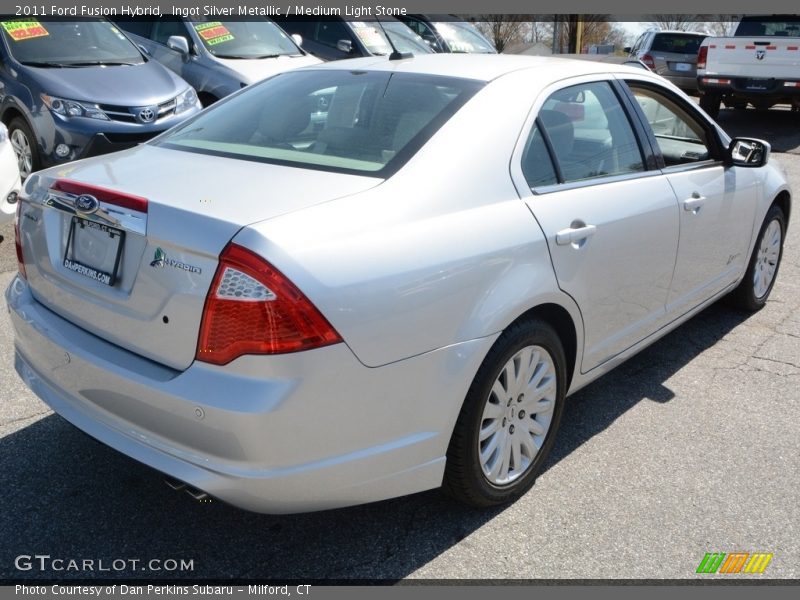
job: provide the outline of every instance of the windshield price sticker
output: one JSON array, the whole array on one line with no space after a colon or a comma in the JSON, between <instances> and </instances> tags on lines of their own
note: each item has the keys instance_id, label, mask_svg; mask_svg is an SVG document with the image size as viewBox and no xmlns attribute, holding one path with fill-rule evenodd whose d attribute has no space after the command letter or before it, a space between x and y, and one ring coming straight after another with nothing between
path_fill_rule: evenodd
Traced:
<instances>
[{"instance_id":1,"label":"windshield price sticker","mask_svg":"<svg viewBox=\"0 0 800 600\"><path fill-rule=\"evenodd\" d=\"M206 44L210 46L235 39L234 35L220 22L210 22L194 25L195 29Z\"/></svg>"},{"instance_id":2,"label":"windshield price sticker","mask_svg":"<svg viewBox=\"0 0 800 600\"><path fill-rule=\"evenodd\" d=\"M49 33L37 20L28 20L26 21L3 21L2 26L9 36L16 42L50 35Z\"/></svg>"}]
</instances>

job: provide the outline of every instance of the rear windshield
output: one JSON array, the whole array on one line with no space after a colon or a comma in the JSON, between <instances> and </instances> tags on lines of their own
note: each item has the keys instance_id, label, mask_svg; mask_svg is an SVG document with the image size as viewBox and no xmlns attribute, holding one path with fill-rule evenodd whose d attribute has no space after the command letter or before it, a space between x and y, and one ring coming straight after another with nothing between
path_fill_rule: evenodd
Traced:
<instances>
[{"instance_id":1,"label":"rear windshield","mask_svg":"<svg viewBox=\"0 0 800 600\"><path fill-rule=\"evenodd\" d=\"M32 19L2 20L0 27L12 54L19 62L25 65L50 68L126 64L141 64L144 60L136 47L111 23L101 20L51 21Z\"/></svg>"},{"instance_id":2,"label":"rear windshield","mask_svg":"<svg viewBox=\"0 0 800 600\"><path fill-rule=\"evenodd\" d=\"M701 44L706 36L704 35L669 33L660 33L656 35L652 45L651 51L691 54L696 54Z\"/></svg>"},{"instance_id":3,"label":"rear windshield","mask_svg":"<svg viewBox=\"0 0 800 600\"><path fill-rule=\"evenodd\" d=\"M333 70L304 70L285 73L253 86L208 110L154 141L156 145L187 151L307 168L386 177L402 166L483 84L477 81L445 77L398 73Z\"/></svg>"},{"instance_id":4,"label":"rear windshield","mask_svg":"<svg viewBox=\"0 0 800 600\"><path fill-rule=\"evenodd\" d=\"M736 31L735 36L767 36L790 37L800 37L800 16L792 15L765 17L746 17L742 19Z\"/></svg>"}]
</instances>

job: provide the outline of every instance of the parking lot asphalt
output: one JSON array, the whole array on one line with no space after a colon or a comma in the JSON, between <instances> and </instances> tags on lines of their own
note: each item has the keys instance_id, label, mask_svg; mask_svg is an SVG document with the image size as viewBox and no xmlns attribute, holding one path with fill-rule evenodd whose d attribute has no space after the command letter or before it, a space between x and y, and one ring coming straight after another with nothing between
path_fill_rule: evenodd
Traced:
<instances>
[{"instance_id":1,"label":"parking lot asphalt","mask_svg":"<svg viewBox=\"0 0 800 600\"><path fill-rule=\"evenodd\" d=\"M455 505L435 491L369 505L306 515L272 516L247 513L217 502L199 503L166 487L157 473L83 435L52 412L27 390L13 371L12 335L4 300L0 306L0 579L105 577L188 578L400 579L685 578L796 579L800 574L800 235L797 222L792 222L778 279L768 306L753 316L716 304L623 365L570 398L553 452L535 487L514 505L482 512ZM720 123L734 133L768 138L788 172L795 190L800 191L800 117L797 113L721 112ZM767 552L775 555L763 575L696 576L694 572L706 552ZM40 554L63 559L142 560L134 570L81 572L14 568L17 556ZM0 288L5 289L16 267L11 226L0 230L7 239L0 247ZM141 570L149 560L193 560L192 571Z\"/></svg>"}]
</instances>

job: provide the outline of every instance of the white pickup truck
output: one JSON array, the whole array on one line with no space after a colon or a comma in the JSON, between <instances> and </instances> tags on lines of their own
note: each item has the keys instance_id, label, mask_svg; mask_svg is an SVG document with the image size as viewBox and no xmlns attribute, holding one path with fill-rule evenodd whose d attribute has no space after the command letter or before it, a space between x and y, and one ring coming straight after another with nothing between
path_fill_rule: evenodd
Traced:
<instances>
[{"instance_id":1,"label":"white pickup truck","mask_svg":"<svg viewBox=\"0 0 800 600\"><path fill-rule=\"evenodd\" d=\"M726 106L740 109L746 108L748 103L759 109L767 109L777 104L790 104L793 110L800 110L800 15L746 15L740 22L733 37L720 38L710 37L704 40L698 51L697 72L700 106L710 115L716 119L722 101Z\"/></svg>"}]
</instances>

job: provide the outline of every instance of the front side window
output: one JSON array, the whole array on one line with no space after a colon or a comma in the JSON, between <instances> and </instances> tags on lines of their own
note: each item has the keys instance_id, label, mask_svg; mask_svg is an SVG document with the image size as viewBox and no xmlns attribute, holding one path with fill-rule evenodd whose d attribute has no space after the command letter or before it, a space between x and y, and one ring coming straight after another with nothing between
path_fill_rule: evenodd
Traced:
<instances>
[{"instance_id":1,"label":"front side window","mask_svg":"<svg viewBox=\"0 0 800 600\"><path fill-rule=\"evenodd\" d=\"M650 88L629 84L635 98L652 130L661 153L667 166L679 165L707 160L711 157L708 135L704 127L675 102L668 97Z\"/></svg>"},{"instance_id":2,"label":"front side window","mask_svg":"<svg viewBox=\"0 0 800 600\"><path fill-rule=\"evenodd\" d=\"M72 67L126 64L140 64L144 62L142 56L134 44L112 24L104 20L56 21L30 19L20 20L0 20L0 27L12 54L16 60L25 65L41 67Z\"/></svg>"},{"instance_id":3,"label":"front side window","mask_svg":"<svg viewBox=\"0 0 800 600\"><path fill-rule=\"evenodd\" d=\"M480 82L456 78L383 72L302 70L285 73L255 86L178 127L154 143L174 149L300 167L381 176L387 176L399 168L466 102L484 85Z\"/></svg>"},{"instance_id":4,"label":"front side window","mask_svg":"<svg viewBox=\"0 0 800 600\"><path fill-rule=\"evenodd\" d=\"M547 99L539 113L537 121L542 130L555 161L561 182L571 182L644 171L644 165L639 144L622 105L608 82L592 82L573 86L557 91Z\"/></svg>"},{"instance_id":5,"label":"front side window","mask_svg":"<svg viewBox=\"0 0 800 600\"><path fill-rule=\"evenodd\" d=\"M158 21L155 21L151 35L153 40L161 44L166 45L170 37L177 36L187 37L187 31L183 22L178 18L168 16Z\"/></svg>"}]
</instances>

